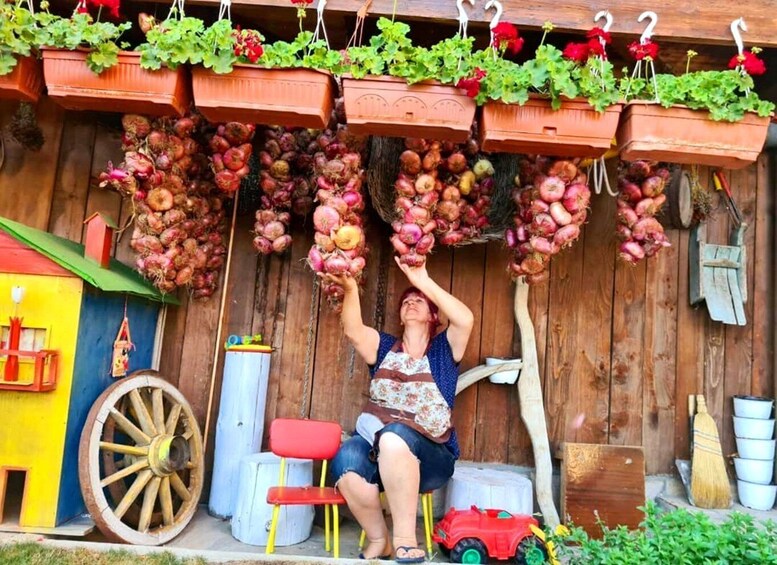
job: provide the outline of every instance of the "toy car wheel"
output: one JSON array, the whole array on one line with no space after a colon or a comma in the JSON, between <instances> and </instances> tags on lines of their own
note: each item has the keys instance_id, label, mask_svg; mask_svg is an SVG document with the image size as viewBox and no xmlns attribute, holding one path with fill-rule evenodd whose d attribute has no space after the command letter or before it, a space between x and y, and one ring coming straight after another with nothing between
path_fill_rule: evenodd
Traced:
<instances>
[{"instance_id":1,"label":"toy car wheel","mask_svg":"<svg viewBox=\"0 0 777 565\"><path fill-rule=\"evenodd\" d=\"M459 563L470 564L484 564L488 562L488 553L485 544L476 538L464 538L457 543L452 549L450 555L451 561Z\"/></svg>"},{"instance_id":2,"label":"toy car wheel","mask_svg":"<svg viewBox=\"0 0 777 565\"><path fill-rule=\"evenodd\" d=\"M441 544L438 544L438 548L440 552L444 557L449 559L451 554L451 549Z\"/></svg>"},{"instance_id":3,"label":"toy car wheel","mask_svg":"<svg viewBox=\"0 0 777 565\"><path fill-rule=\"evenodd\" d=\"M544 542L535 536L529 536L520 541L516 551L515 562L519 565L528 565L527 556L532 552L540 551L545 563L548 561L549 555Z\"/></svg>"}]
</instances>

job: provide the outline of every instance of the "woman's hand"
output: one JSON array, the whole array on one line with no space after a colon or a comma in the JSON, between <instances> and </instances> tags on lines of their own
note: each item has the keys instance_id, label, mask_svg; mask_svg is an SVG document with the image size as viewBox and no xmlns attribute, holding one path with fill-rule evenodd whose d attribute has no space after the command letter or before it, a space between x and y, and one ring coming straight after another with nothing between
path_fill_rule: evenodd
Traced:
<instances>
[{"instance_id":1,"label":"woman's hand","mask_svg":"<svg viewBox=\"0 0 777 565\"><path fill-rule=\"evenodd\" d=\"M395 256L394 258L397 264L407 278L411 285L417 288L423 292L426 284L430 279L427 269L425 264L418 267L412 267L401 262L399 257Z\"/></svg>"},{"instance_id":2,"label":"woman's hand","mask_svg":"<svg viewBox=\"0 0 777 565\"><path fill-rule=\"evenodd\" d=\"M357 289L357 282L350 274L346 274L337 276L329 273L317 273L323 282L334 283L340 285L347 292Z\"/></svg>"}]
</instances>

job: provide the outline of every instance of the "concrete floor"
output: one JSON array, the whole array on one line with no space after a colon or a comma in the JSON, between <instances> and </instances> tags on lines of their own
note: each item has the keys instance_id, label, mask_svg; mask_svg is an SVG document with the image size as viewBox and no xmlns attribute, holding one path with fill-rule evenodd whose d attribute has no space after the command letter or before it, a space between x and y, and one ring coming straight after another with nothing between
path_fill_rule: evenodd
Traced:
<instances>
[{"instance_id":1,"label":"concrete floor","mask_svg":"<svg viewBox=\"0 0 777 565\"><path fill-rule=\"evenodd\" d=\"M334 560L324 551L324 533L322 527L314 526L311 537L300 544L276 548L276 555L268 557L264 554L265 548L242 543L231 535L230 522L209 516L203 504L183 533L162 549L168 549L180 557L201 556L211 563L224 562L244 564L261 562L291 565L358 564L358 542L360 529L354 521L344 517L340 529L340 559ZM728 514L734 511L750 514L760 520L772 519L777 522L777 508L764 512L749 509L741 506L736 498L736 485L731 485L735 503L728 510L702 510L690 505L679 477L666 475L646 477L646 500L654 500L661 507L667 510L678 508L704 512L716 521L723 521ZM96 550L107 550L117 546L107 544L99 531L95 532L80 538L23 534L0 533L0 543L25 540L40 540L46 538L45 543L62 547L86 547ZM160 550L155 548L120 546L121 548L140 553ZM432 562L448 562L436 549L430 557ZM439 499L435 501L435 514L440 515L444 512ZM419 542L423 542L423 523L419 518L418 528Z\"/></svg>"}]
</instances>

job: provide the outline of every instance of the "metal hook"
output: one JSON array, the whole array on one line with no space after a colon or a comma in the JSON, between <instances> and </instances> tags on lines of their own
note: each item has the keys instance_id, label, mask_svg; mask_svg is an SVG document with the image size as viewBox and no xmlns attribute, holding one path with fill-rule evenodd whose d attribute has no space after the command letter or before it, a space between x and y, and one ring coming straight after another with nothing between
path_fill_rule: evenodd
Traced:
<instances>
[{"instance_id":1,"label":"metal hook","mask_svg":"<svg viewBox=\"0 0 777 565\"><path fill-rule=\"evenodd\" d=\"M658 17L656 13L652 11L644 11L638 18L638 22L642 22L645 18L649 18L651 20L650 22L642 34L640 38L640 44L644 45L647 41L651 39L653 32L658 20Z\"/></svg>"},{"instance_id":2,"label":"metal hook","mask_svg":"<svg viewBox=\"0 0 777 565\"><path fill-rule=\"evenodd\" d=\"M324 10L328 0L319 0L316 10L317 10L317 18L316 27L314 32L313 41L317 41L319 38L319 34L322 33L328 49L330 46L324 22L323 17Z\"/></svg>"},{"instance_id":3,"label":"metal hook","mask_svg":"<svg viewBox=\"0 0 777 565\"><path fill-rule=\"evenodd\" d=\"M503 7L501 3L497 0L489 0L486 4L484 9L487 11L493 7L496 11L495 15L490 22L489 27L491 31L490 36L490 45L493 45L494 41L494 31L495 27L499 24L503 11Z\"/></svg>"},{"instance_id":4,"label":"metal hook","mask_svg":"<svg viewBox=\"0 0 777 565\"><path fill-rule=\"evenodd\" d=\"M465 11L463 6L463 2L465 1L469 2L471 6L474 6L476 0L456 0L456 4L458 9L458 13L459 29L458 34L463 38L467 38L468 17Z\"/></svg>"},{"instance_id":5,"label":"metal hook","mask_svg":"<svg viewBox=\"0 0 777 565\"><path fill-rule=\"evenodd\" d=\"M731 32L733 36L738 50L738 54L742 55L744 50L744 46L740 31L741 30L745 32L749 31L745 22L742 17L741 17L733 21L730 26Z\"/></svg>"},{"instance_id":6,"label":"metal hook","mask_svg":"<svg viewBox=\"0 0 777 565\"><path fill-rule=\"evenodd\" d=\"M613 17L608 10L602 10L597 13L594 17L594 23L598 22L600 19L605 18L605 24L602 28L605 32L609 31L609 30L612 25L613 21Z\"/></svg>"}]
</instances>

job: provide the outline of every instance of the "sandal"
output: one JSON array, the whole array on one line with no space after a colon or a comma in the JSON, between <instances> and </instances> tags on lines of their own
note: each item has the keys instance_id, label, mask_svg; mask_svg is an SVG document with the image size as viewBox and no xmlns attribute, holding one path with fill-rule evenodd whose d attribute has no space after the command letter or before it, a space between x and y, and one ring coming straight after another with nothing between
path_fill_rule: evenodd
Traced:
<instances>
[{"instance_id":1,"label":"sandal","mask_svg":"<svg viewBox=\"0 0 777 565\"><path fill-rule=\"evenodd\" d=\"M396 563L423 563L426 559L426 552L419 547L415 546L398 546L395 550L395 559L394 559ZM404 551L406 554L414 550L420 551L424 554L422 555L411 557L410 556L402 557L396 556L396 552L399 552L400 550Z\"/></svg>"}]
</instances>

